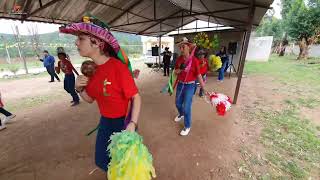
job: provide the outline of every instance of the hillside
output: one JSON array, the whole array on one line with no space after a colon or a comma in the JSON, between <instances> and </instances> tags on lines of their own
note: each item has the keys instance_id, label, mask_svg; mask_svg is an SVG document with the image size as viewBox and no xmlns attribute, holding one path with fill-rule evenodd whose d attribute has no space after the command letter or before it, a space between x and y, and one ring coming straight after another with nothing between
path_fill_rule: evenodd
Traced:
<instances>
[{"instance_id":1,"label":"hillside","mask_svg":"<svg viewBox=\"0 0 320 180\"><path fill-rule=\"evenodd\" d=\"M54 54L56 47L61 46L65 47L67 51L71 54L77 53L76 49L74 44L76 37L71 35L61 34L57 32L42 34L39 35L39 48L38 53L45 49ZM113 34L118 40L123 49L129 54L137 54L142 53L142 45L140 36L125 33L117 32L113 32ZM1 34L0 32L0 37L4 37L4 38L7 43L9 53L11 57L18 57L19 55L15 40L14 35L10 34ZM31 36L21 35L21 43L23 47L23 53L26 57L30 57L35 56L35 52L32 48L31 41ZM1 38L0 45L0 58L5 58L7 56L3 40Z\"/></svg>"}]
</instances>

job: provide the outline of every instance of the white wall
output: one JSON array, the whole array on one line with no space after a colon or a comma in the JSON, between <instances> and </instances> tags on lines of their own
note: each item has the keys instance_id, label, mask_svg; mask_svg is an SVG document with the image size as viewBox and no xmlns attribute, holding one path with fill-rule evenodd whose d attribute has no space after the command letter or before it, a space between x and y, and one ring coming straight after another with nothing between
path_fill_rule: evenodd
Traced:
<instances>
[{"instance_id":1,"label":"white wall","mask_svg":"<svg viewBox=\"0 0 320 180\"><path fill-rule=\"evenodd\" d=\"M311 47L310 45L309 53L309 57L320 57L320 45L312 45ZM298 56L299 54L299 46L297 45L292 44L290 45L286 48L286 53L289 54L294 54Z\"/></svg>"},{"instance_id":2,"label":"white wall","mask_svg":"<svg viewBox=\"0 0 320 180\"><path fill-rule=\"evenodd\" d=\"M273 40L273 36L267 36L263 37L250 37L248 49L246 57L247 62L248 61L268 61L269 57L271 53L271 49Z\"/></svg>"}]
</instances>

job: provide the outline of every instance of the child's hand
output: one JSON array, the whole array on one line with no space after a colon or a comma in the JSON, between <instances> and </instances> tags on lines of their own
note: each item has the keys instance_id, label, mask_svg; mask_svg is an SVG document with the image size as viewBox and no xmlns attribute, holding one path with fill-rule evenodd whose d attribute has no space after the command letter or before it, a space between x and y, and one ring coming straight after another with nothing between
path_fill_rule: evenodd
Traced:
<instances>
[{"instance_id":1,"label":"child's hand","mask_svg":"<svg viewBox=\"0 0 320 180\"><path fill-rule=\"evenodd\" d=\"M82 90L86 85L87 87L88 81L89 79L85 76L83 75L79 75L76 80L75 84L75 88L79 91L83 91Z\"/></svg>"},{"instance_id":2,"label":"child's hand","mask_svg":"<svg viewBox=\"0 0 320 180\"><path fill-rule=\"evenodd\" d=\"M127 131L134 132L136 128L136 127L135 123L131 122L127 125L126 129Z\"/></svg>"}]
</instances>

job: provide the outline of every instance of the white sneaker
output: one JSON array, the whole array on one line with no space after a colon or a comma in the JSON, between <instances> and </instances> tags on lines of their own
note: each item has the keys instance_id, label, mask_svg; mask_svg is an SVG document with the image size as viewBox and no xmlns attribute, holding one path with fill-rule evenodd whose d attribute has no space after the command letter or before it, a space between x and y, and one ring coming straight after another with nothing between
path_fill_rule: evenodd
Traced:
<instances>
[{"instance_id":1,"label":"white sneaker","mask_svg":"<svg viewBox=\"0 0 320 180\"><path fill-rule=\"evenodd\" d=\"M178 122L184 119L184 116L180 116L179 118L179 115L175 117L174 121L177 122Z\"/></svg>"},{"instance_id":2,"label":"white sneaker","mask_svg":"<svg viewBox=\"0 0 320 180\"><path fill-rule=\"evenodd\" d=\"M181 136L187 136L189 133L191 129L192 128L184 128L180 133Z\"/></svg>"},{"instance_id":3,"label":"white sneaker","mask_svg":"<svg viewBox=\"0 0 320 180\"><path fill-rule=\"evenodd\" d=\"M0 131L6 128L6 127L2 122L2 125L0 127ZM1 122L1 118L0 120Z\"/></svg>"},{"instance_id":4,"label":"white sneaker","mask_svg":"<svg viewBox=\"0 0 320 180\"><path fill-rule=\"evenodd\" d=\"M9 121L17 116L13 114L7 117L4 117L3 122L3 124L9 123L12 121Z\"/></svg>"}]
</instances>

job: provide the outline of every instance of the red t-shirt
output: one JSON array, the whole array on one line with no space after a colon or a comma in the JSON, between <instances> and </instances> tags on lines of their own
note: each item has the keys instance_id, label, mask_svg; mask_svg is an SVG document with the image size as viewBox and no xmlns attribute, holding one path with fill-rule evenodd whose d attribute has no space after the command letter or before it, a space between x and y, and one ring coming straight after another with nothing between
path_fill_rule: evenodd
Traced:
<instances>
[{"instance_id":1,"label":"red t-shirt","mask_svg":"<svg viewBox=\"0 0 320 180\"><path fill-rule=\"evenodd\" d=\"M186 82L195 81L200 73L199 60L195 57L193 57L191 67L189 72L181 71L181 73L177 77L179 81ZM180 69L181 65L185 63L185 60L183 56L179 56L177 60L175 65L175 69ZM187 65L189 64L185 64L185 67L189 66Z\"/></svg>"},{"instance_id":2,"label":"red t-shirt","mask_svg":"<svg viewBox=\"0 0 320 180\"><path fill-rule=\"evenodd\" d=\"M65 59L61 60L58 62L58 68L59 68L66 74L72 74L74 70L76 72L77 72L69 60Z\"/></svg>"},{"instance_id":3,"label":"red t-shirt","mask_svg":"<svg viewBox=\"0 0 320 180\"><path fill-rule=\"evenodd\" d=\"M209 68L208 60L205 58L201 60L199 58L200 64L200 74L202 75L206 74Z\"/></svg>"},{"instance_id":4,"label":"red t-shirt","mask_svg":"<svg viewBox=\"0 0 320 180\"><path fill-rule=\"evenodd\" d=\"M138 90L136 86L133 78L127 66L120 61L112 57L108 61L102 65L98 65L95 73L89 80L86 90L87 94L92 98L96 100L100 111L101 115L108 118L117 118L122 117L126 115L129 101L131 97L138 93Z\"/></svg>"}]
</instances>

